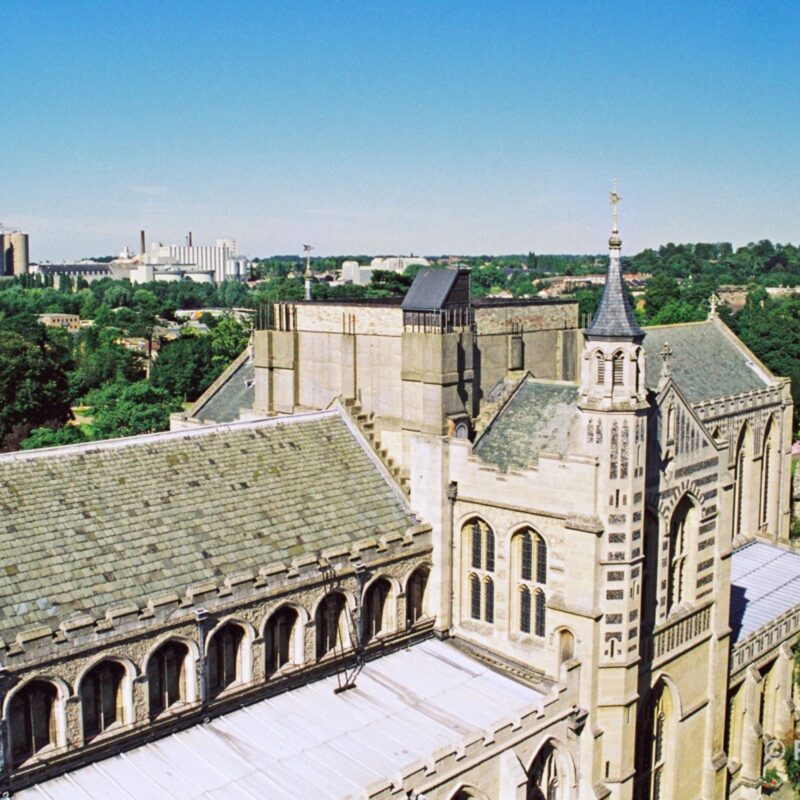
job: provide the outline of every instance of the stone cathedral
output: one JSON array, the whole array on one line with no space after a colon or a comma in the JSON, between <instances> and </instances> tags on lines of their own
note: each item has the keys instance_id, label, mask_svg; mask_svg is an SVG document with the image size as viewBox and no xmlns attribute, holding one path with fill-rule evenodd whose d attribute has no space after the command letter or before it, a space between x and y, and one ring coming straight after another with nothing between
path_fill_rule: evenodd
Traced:
<instances>
[{"instance_id":1,"label":"stone cathedral","mask_svg":"<svg viewBox=\"0 0 800 800\"><path fill-rule=\"evenodd\" d=\"M640 329L626 296L614 195L608 279L595 317L582 331L574 302L473 300L465 269L422 270L404 301L279 302L259 322L250 347L167 433L0 456L0 789L21 800L120 798L452 800L701 800L760 798L764 770L782 765L767 742L792 738L799 710L793 654L800 629L800 555L789 545L791 398L788 380L772 375L712 311L705 322Z\"/></svg>"}]
</instances>

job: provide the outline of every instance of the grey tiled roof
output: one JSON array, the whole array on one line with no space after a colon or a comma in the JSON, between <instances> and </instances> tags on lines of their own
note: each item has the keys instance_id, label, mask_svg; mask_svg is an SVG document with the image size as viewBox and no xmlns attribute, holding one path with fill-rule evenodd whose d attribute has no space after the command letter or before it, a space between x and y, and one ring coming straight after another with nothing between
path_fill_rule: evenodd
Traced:
<instances>
[{"instance_id":1,"label":"grey tiled roof","mask_svg":"<svg viewBox=\"0 0 800 800\"><path fill-rule=\"evenodd\" d=\"M753 542L733 552L731 560L731 572L730 623L733 643L737 643L782 614L800 604L800 554L763 542Z\"/></svg>"},{"instance_id":2,"label":"grey tiled roof","mask_svg":"<svg viewBox=\"0 0 800 800\"><path fill-rule=\"evenodd\" d=\"M577 411L578 387L572 384L539 381L529 376L521 384L474 446L474 453L484 461L505 470L509 468L526 469L536 465L540 451L562 455L566 454L570 428Z\"/></svg>"},{"instance_id":3,"label":"grey tiled roof","mask_svg":"<svg viewBox=\"0 0 800 800\"><path fill-rule=\"evenodd\" d=\"M586 330L587 335L598 337L619 338L631 338L642 337L644 333L636 321L628 299L619 258L612 255L610 263L606 282L600 303L592 321Z\"/></svg>"},{"instance_id":4,"label":"grey tiled roof","mask_svg":"<svg viewBox=\"0 0 800 800\"><path fill-rule=\"evenodd\" d=\"M443 268L424 268L417 274L402 303L402 310L407 311L429 311L443 308L450 292L459 274L459 269Z\"/></svg>"},{"instance_id":5,"label":"grey tiled roof","mask_svg":"<svg viewBox=\"0 0 800 800\"><path fill-rule=\"evenodd\" d=\"M238 420L240 409L253 409L255 397L254 381L255 373L253 358L248 358L238 365L224 381L213 393L192 415L203 422L225 423Z\"/></svg>"},{"instance_id":6,"label":"grey tiled roof","mask_svg":"<svg viewBox=\"0 0 800 800\"><path fill-rule=\"evenodd\" d=\"M689 402L695 403L763 388L771 383L771 376L760 366L755 363L743 347L737 346L732 334L728 334L719 322L708 322L650 327L646 328L644 344L646 352L646 380L649 388L655 389L658 383L662 364L661 351L664 344L668 343L672 353L670 364L673 379Z\"/></svg>"},{"instance_id":7,"label":"grey tiled roof","mask_svg":"<svg viewBox=\"0 0 800 800\"><path fill-rule=\"evenodd\" d=\"M57 622L78 610L100 617L111 604L129 600L143 605L150 596L172 591L182 594L189 585L283 561L364 538L405 531L415 522L396 489L385 478L337 411L310 415L119 440L98 445L60 448L0 459L0 633L7 641L22 629Z\"/></svg>"}]
</instances>

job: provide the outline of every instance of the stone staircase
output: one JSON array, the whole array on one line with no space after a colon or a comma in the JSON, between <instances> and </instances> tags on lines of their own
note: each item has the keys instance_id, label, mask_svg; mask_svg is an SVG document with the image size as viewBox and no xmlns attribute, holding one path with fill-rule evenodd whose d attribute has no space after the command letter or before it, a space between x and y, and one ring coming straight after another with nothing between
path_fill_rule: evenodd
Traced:
<instances>
[{"instance_id":1,"label":"stone staircase","mask_svg":"<svg viewBox=\"0 0 800 800\"><path fill-rule=\"evenodd\" d=\"M491 389L479 413L474 422L474 430L477 437L486 427L500 408L504 405L528 373L523 370L510 372Z\"/></svg>"},{"instance_id":2,"label":"stone staircase","mask_svg":"<svg viewBox=\"0 0 800 800\"><path fill-rule=\"evenodd\" d=\"M342 398L341 402L342 406L370 444L373 449L406 497L410 497L410 480L400 466L391 456L386 448L382 446L374 425L373 418L374 414L365 412L357 398Z\"/></svg>"}]
</instances>

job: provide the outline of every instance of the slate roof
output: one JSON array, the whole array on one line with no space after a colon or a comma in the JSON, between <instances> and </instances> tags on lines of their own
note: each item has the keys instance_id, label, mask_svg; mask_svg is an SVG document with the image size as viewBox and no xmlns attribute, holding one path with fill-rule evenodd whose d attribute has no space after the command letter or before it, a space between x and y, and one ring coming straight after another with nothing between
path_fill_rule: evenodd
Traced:
<instances>
[{"instance_id":1,"label":"slate roof","mask_svg":"<svg viewBox=\"0 0 800 800\"><path fill-rule=\"evenodd\" d=\"M486 737L500 727L542 712L548 695L491 670L449 644L432 639L367 663L351 690L336 695L337 679L335 675L256 703L159 740L151 742L16 793L17 800L134 800L138 798L159 798L165 800L290 800L362 798L385 787L387 781L410 772L411 765L431 763Z\"/></svg>"},{"instance_id":2,"label":"slate roof","mask_svg":"<svg viewBox=\"0 0 800 800\"><path fill-rule=\"evenodd\" d=\"M483 460L502 469L528 469L536 465L540 451L562 455L566 454L570 429L577 412L578 386L573 384L537 380L528 375L474 445L473 452Z\"/></svg>"},{"instance_id":3,"label":"slate roof","mask_svg":"<svg viewBox=\"0 0 800 800\"><path fill-rule=\"evenodd\" d=\"M182 594L189 585L260 567L333 546L388 533L402 534L415 523L399 491L390 483L336 410L294 417L160 434L0 457L0 633L7 641L22 629L54 623L80 610L98 618L110 606L127 600L144 606L148 597L167 592Z\"/></svg>"},{"instance_id":4,"label":"slate roof","mask_svg":"<svg viewBox=\"0 0 800 800\"><path fill-rule=\"evenodd\" d=\"M730 623L732 630L732 640L733 644L744 639L785 612L800 604L800 555L764 542L752 542L732 552L731 561L731 598Z\"/></svg>"},{"instance_id":5,"label":"slate roof","mask_svg":"<svg viewBox=\"0 0 800 800\"><path fill-rule=\"evenodd\" d=\"M221 383L213 387L209 397L204 394L190 411L189 415L203 422L214 423L232 422L237 420L241 409L252 409L255 401L255 390L254 386L255 372L254 362L248 351L244 360L239 359L227 375L223 374Z\"/></svg>"},{"instance_id":6,"label":"slate roof","mask_svg":"<svg viewBox=\"0 0 800 800\"><path fill-rule=\"evenodd\" d=\"M423 268L417 275L402 302L402 310L407 311L424 311L439 310L445 306L448 296L459 275L459 269L441 268Z\"/></svg>"},{"instance_id":7,"label":"slate roof","mask_svg":"<svg viewBox=\"0 0 800 800\"><path fill-rule=\"evenodd\" d=\"M599 305L589 326L585 331L586 335L601 338L622 338L626 339L642 337L644 333L636 321L627 296L620 260L612 250L607 278Z\"/></svg>"},{"instance_id":8,"label":"slate roof","mask_svg":"<svg viewBox=\"0 0 800 800\"><path fill-rule=\"evenodd\" d=\"M755 362L744 347L736 344L733 335L725 330L722 323L713 321L706 322L647 327L644 345L646 352L646 379L649 388L656 389L661 371L662 361L660 353L664 344L668 343L672 353L670 364L673 378L688 401L695 403L764 388L772 383L772 376L760 365Z\"/></svg>"}]
</instances>

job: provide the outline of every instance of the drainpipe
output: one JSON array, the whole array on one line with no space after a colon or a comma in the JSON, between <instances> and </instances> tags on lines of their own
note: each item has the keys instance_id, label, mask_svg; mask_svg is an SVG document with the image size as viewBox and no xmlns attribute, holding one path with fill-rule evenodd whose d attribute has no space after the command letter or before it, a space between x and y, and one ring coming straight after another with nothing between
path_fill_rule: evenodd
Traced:
<instances>
[{"instance_id":1,"label":"drainpipe","mask_svg":"<svg viewBox=\"0 0 800 800\"><path fill-rule=\"evenodd\" d=\"M442 632L444 638L449 637L453 625L454 607L455 602L454 579L455 565L454 528L455 506L458 494L458 483L455 481L450 481L447 488L447 497L449 505L449 598L449 605L446 619L447 625L446 630Z\"/></svg>"}]
</instances>

